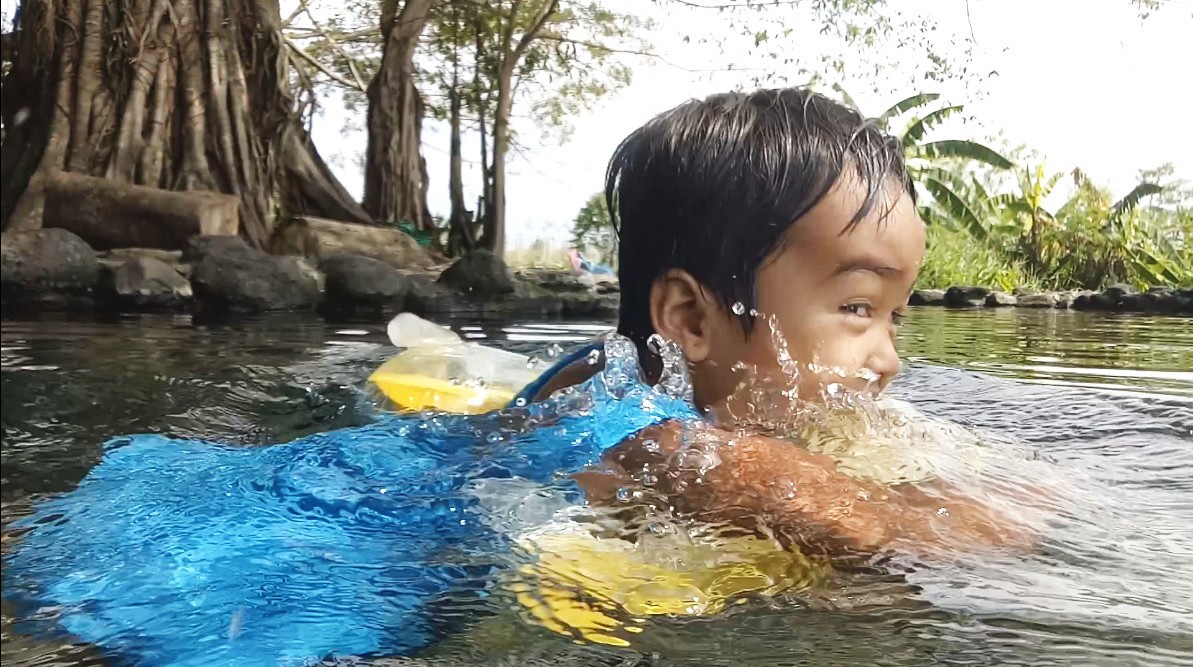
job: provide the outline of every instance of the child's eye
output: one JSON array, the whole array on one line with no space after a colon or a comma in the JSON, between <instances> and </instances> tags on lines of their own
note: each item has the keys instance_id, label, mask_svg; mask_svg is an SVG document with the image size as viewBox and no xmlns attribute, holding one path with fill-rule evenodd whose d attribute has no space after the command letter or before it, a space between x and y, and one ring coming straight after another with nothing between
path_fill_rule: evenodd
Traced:
<instances>
[{"instance_id":1,"label":"child's eye","mask_svg":"<svg viewBox=\"0 0 1193 667\"><path fill-rule=\"evenodd\" d=\"M846 304L841 307L842 311L848 314L860 317L869 318L871 315L872 306L870 304L862 303L852 303L850 304Z\"/></svg>"}]
</instances>

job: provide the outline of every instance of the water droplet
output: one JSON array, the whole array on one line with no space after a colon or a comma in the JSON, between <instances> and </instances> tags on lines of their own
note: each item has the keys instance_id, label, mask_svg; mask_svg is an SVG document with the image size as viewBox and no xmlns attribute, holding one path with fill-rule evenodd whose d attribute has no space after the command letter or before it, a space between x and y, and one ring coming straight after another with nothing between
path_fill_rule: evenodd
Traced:
<instances>
[{"instance_id":1,"label":"water droplet","mask_svg":"<svg viewBox=\"0 0 1193 667\"><path fill-rule=\"evenodd\" d=\"M503 437L501 433L497 432L493 432L486 435L486 440L490 443L497 443L502 441Z\"/></svg>"},{"instance_id":2,"label":"water droplet","mask_svg":"<svg viewBox=\"0 0 1193 667\"><path fill-rule=\"evenodd\" d=\"M546 352L547 356L553 359L559 357L562 352L562 347L557 343L553 343L547 348Z\"/></svg>"},{"instance_id":3,"label":"water droplet","mask_svg":"<svg viewBox=\"0 0 1193 667\"><path fill-rule=\"evenodd\" d=\"M525 407L527 404L527 400L523 397L517 397L514 402L516 407Z\"/></svg>"},{"instance_id":4,"label":"water droplet","mask_svg":"<svg viewBox=\"0 0 1193 667\"><path fill-rule=\"evenodd\" d=\"M935 512L939 516L945 517L949 516L948 508L942 507Z\"/></svg>"},{"instance_id":5,"label":"water droplet","mask_svg":"<svg viewBox=\"0 0 1193 667\"><path fill-rule=\"evenodd\" d=\"M389 489L382 487L384 488L379 489L379 493L382 494L386 494L388 490Z\"/></svg>"},{"instance_id":6,"label":"water droplet","mask_svg":"<svg viewBox=\"0 0 1193 667\"><path fill-rule=\"evenodd\" d=\"M665 535L672 532L671 526L665 523L656 521L657 522L651 522L648 526L649 531L656 535Z\"/></svg>"},{"instance_id":7,"label":"water droplet","mask_svg":"<svg viewBox=\"0 0 1193 667\"><path fill-rule=\"evenodd\" d=\"M662 355L666 345L666 340L659 334L656 333L647 338L647 346L648 350L657 355Z\"/></svg>"},{"instance_id":8,"label":"water droplet","mask_svg":"<svg viewBox=\"0 0 1193 667\"><path fill-rule=\"evenodd\" d=\"M593 349L588 353L586 360L589 366L594 366L599 363L601 356L601 351L598 349Z\"/></svg>"},{"instance_id":9,"label":"water droplet","mask_svg":"<svg viewBox=\"0 0 1193 667\"><path fill-rule=\"evenodd\" d=\"M740 302L735 302L731 307L732 312L737 315L741 315L746 312L746 308L744 304Z\"/></svg>"},{"instance_id":10,"label":"water droplet","mask_svg":"<svg viewBox=\"0 0 1193 667\"><path fill-rule=\"evenodd\" d=\"M643 448L648 452L654 454L660 453L661 448L657 440L651 439L647 439L642 442Z\"/></svg>"},{"instance_id":11,"label":"water droplet","mask_svg":"<svg viewBox=\"0 0 1193 667\"><path fill-rule=\"evenodd\" d=\"M622 502L627 502L631 499L633 495L630 489L626 487L619 487L616 493L618 500Z\"/></svg>"},{"instance_id":12,"label":"water droplet","mask_svg":"<svg viewBox=\"0 0 1193 667\"><path fill-rule=\"evenodd\" d=\"M532 356L527 359L526 366L529 369L534 369L539 365L540 361L537 357Z\"/></svg>"},{"instance_id":13,"label":"water droplet","mask_svg":"<svg viewBox=\"0 0 1193 667\"><path fill-rule=\"evenodd\" d=\"M758 317L760 312L756 309L750 309L749 314L752 317Z\"/></svg>"}]
</instances>

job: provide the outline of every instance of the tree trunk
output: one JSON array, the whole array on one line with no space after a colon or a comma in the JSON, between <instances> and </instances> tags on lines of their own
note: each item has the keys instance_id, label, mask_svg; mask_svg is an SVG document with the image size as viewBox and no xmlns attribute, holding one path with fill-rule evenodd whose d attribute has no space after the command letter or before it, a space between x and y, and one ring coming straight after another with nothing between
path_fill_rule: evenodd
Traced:
<instances>
[{"instance_id":1,"label":"tree trunk","mask_svg":"<svg viewBox=\"0 0 1193 667\"><path fill-rule=\"evenodd\" d=\"M303 130L288 83L289 54L281 44L278 3L246 0L60 0L56 3L27 0L18 7L13 63L4 80L3 120L7 131L0 161L0 212L6 229L32 229L42 226L46 184L56 172L65 171L168 190L217 191L239 197L240 233L257 248L266 245L279 213L304 213L364 222L370 219L332 175Z\"/></svg>"},{"instance_id":2,"label":"tree trunk","mask_svg":"<svg viewBox=\"0 0 1193 667\"><path fill-rule=\"evenodd\" d=\"M467 211L464 199L462 167L461 114L462 101L459 89L458 60L453 65L453 82L449 91L450 111L449 115L450 135L450 161L449 190L451 209L449 224L449 240L448 247L455 255L475 249L475 243L471 227L471 214Z\"/></svg>"},{"instance_id":3,"label":"tree trunk","mask_svg":"<svg viewBox=\"0 0 1193 667\"><path fill-rule=\"evenodd\" d=\"M88 176L67 172L57 172L47 177L44 215L45 227L58 227L73 232L97 250L125 247L156 248L170 250L185 250L187 240L194 235L235 235L239 227L238 212L240 199L234 196L208 192L176 192L153 187L124 184L111 179Z\"/></svg>"},{"instance_id":4,"label":"tree trunk","mask_svg":"<svg viewBox=\"0 0 1193 667\"><path fill-rule=\"evenodd\" d=\"M426 200L420 146L421 102L414 84L414 52L427 21L432 0L405 0L399 13L396 0L383 0L380 25L383 42L381 65L368 87L368 143L366 153L364 208L377 220L388 222L410 221L417 229L430 230L432 222L426 215Z\"/></svg>"},{"instance_id":5,"label":"tree trunk","mask_svg":"<svg viewBox=\"0 0 1193 667\"><path fill-rule=\"evenodd\" d=\"M484 238L486 247L499 257L504 256L505 246L505 222L506 158L509 140L509 120L512 104L510 86L513 73L503 71L499 77L498 86L498 96L493 127L492 190L491 210L487 219Z\"/></svg>"},{"instance_id":6,"label":"tree trunk","mask_svg":"<svg viewBox=\"0 0 1193 667\"><path fill-rule=\"evenodd\" d=\"M493 122L493 160L491 209L486 216L484 245L500 258L505 252L506 174L505 164L509 145L509 130L514 82L514 72L530 45L539 35L558 8L560 0L539 0L539 6L515 43L513 36L519 20L518 3L514 3L501 34L500 58L497 73L497 101Z\"/></svg>"},{"instance_id":7,"label":"tree trunk","mask_svg":"<svg viewBox=\"0 0 1193 667\"><path fill-rule=\"evenodd\" d=\"M486 110L489 102L488 93L484 92L482 71L483 63L481 56L486 49L485 40L487 28L478 15L475 31L476 58L474 63L473 86L475 96L474 105L477 111L481 162L481 193L478 198L475 224L479 227L482 245L486 245L492 223L492 172L489 148L490 136Z\"/></svg>"}]
</instances>

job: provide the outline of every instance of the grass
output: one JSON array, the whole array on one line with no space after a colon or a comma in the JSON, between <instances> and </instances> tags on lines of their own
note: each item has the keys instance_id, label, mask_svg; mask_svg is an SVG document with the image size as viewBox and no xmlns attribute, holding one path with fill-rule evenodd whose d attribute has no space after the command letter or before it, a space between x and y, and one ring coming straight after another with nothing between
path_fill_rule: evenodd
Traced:
<instances>
[{"instance_id":1,"label":"grass","mask_svg":"<svg viewBox=\"0 0 1193 667\"><path fill-rule=\"evenodd\" d=\"M975 285L1009 291L1017 287L1038 287L1026 272L1012 264L988 245L974 240L966 231L950 229L940 225L930 225L927 229L927 249L917 285L926 288L945 288L956 285Z\"/></svg>"}]
</instances>

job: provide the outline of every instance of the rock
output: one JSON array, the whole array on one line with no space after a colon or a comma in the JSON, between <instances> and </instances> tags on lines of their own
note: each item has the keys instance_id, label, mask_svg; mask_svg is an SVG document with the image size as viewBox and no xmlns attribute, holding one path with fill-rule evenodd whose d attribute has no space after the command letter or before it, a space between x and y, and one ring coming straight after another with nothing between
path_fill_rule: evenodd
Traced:
<instances>
[{"instance_id":1,"label":"rock","mask_svg":"<svg viewBox=\"0 0 1193 667\"><path fill-rule=\"evenodd\" d=\"M119 263L132 259L145 257L157 260L173 266L181 264L183 252L179 250L167 250L152 248L122 247L98 253L98 257L102 260L109 260Z\"/></svg>"},{"instance_id":2,"label":"rock","mask_svg":"<svg viewBox=\"0 0 1193 667\"><path fill-rule=\"evenodd\" d=\"M1075 310L1112 310L1115 306L1115 302L1108 297L1100 293L1087 290L1083 290L1074 295L1071 306Z\"/></svg>"},{"instance_id":3,"label":"rock","mask_svg":"<svg viewBox=\"0 0 1193 667\"><path fill-rule=\"evenodd\" d=\"M531 270L518 273L517 278L553 292L591 292L596 290L597 282L590 273L581 273L565 270Z\"/></svg>"},{"instance_id":4,"label":"rock","mask_svg":"<svg viewBox=\"0 0 1193 667\"><path fill-rule=\"evenodd\" d=\"M389 310L396 313L404 309L409 287L409 280L402 272L386 263L370 257L347 255L327 258L318 265L324 276L325 291L323 304L326 310L333 312L349 312Z\"/></svg>"},{"instance_id":5,"label":"rock","mask_svg":"<svg viewBox=\"0 0 1193 667\"><path fill-rule=\"evenodd\" d=\"M406 303L407 310L420 315L465 315L473 317L508 317L512 315L558 317L596 318L605 319L616 315L619 299L618 294L602 295L591 292L571 292L559 293L520 281L514 282L514 292L480 298L475 293L467 294L458 291L441 282L433 282L423 275L407 275L410 287Z\"/></svg>"},{"instance_id":6,"label":"rock","mask_svg":"<svg viewBox=\"0 0 1193 667\"><path fill-rule=\"evenodd\" d=\"M2 237L2 259L0 263L0 291L5 309L24 307L84 307L92 304L101 269L100 263L93 249L77 235L62 229L41 229L29 231L3 233Z\"/></svg>"},{"instance_id":7,"label":"rock","mask_svg":"<svg viewBox=\"0 0 1193 667\"><path fill-rule=\"evenodd\" d=\"M603 319L617 317L620 299L618 292L611 293L594 295L567 295L563 296L562 315L566 317Z\"/></svg>"},{"instance_id":8,"label":"rock","mask_svg":"<svg viewBox=\"0 0 1193 667\"><path fill-rule=\"evenodd\" d=\"M945 306L958 308L969 307L979 307L985 305L986 298L990 293L989 288L974 286L953 286L948 288L944 295L943 302Z\"/></svg>"},{"instance_id":9,"label":"rock","mask_svg":"<svg viewBox=\"0 0 1193 667\"><path fill-rule=\"evenodd\" d=\"M1123 294L1118 300L1116 305L1118 310L1128 312L1152 312L1154 309L1153 295L1137 293L1133 293Z\"/></svg>"},{"instance_id":10,"label":"rock","mask_svg":"<svg viewBox=\"0 0 1193 667\"><path fill-rule=\"evenodd\" d=\"M1119 283L1108 286L1103 290L1103 294L1116 302L1120 300L1124 296L1137 293L1137 290L1131 285Z\"/></svg>"},{"instance_id":11,"label":"rock","mask_svg":"<svg viewBox=\"0 0 1193 667\"><path fill-rule=\"evenodd\" d=\"M181 256L182 261L186 262L197 263L207 256L212 254L222 256L238 255L253 256L261 253L249 246L242 238L235 236L216 236L198 235L189 238Z\"/></svg>"},{"instance_id":12,"label":"rock","mask_svg":"<svg viewBox=\"0 0 1193 667\"><path fill-rule=\"evenodd\" d=\"M356 255L374 258L399 269L426 269L434 263L430 254L417 243L414 238L397 228L336 221L304 216L294 219L279 229L270 244L270 251L279 255L297 255L319 261L341 255Z\"/></svg>"},{"instance_id":13,"label":"rock","mask_svg":"<svg viewBox=\"0 0 1193 667\"><path fill-rule=\"evenodd\" d=\"M513 293L515 289L514 281L504 261L490 252L482 250L477 250L466 254L445 270L440 276L438 282L443 285L476 297L490 297Z\"/></svg>"},{"instance_id":14,"label":"rock","mask_svg":"<svg viewBox=\"0 0 1193 667\"><path fill-rule=\"evenodd\" d=\"M942 305L944 303L945 291L937 289L917 289L912 292L909 300L909 304L915 306L923 306L927 305L934 306Z\"/></svg>"},{"instance_id":15,"label":"rock","mask_svg":"<svg viewBox=\"0 0 1193 667\"><path fill-rule=\"evenodd\" d=\"M421 316L439 314L460 314L476 312L477 308L460 294L434 281L423 275L407 275L408 291L406 303L407 310Z\"/></svg>"},{"instance_id":16,"label":"rock","mask_svg":"<svg viewBox=\"0 0 1193 667\"><path fill-rule=\"evenodd\" d=\"M1018 300L1016 296L999 291L993 291L986 297L985 304L988 307L1007 307L1017 305Z\"/></svg>"},{"instance_id":17,"label":"rock","mask_svg":"<svg viewBox=\"0 0 1193 667\"><path fill-rule=\"evenodd\" d=\"M1017 297L1027 295L1038 294L1039 290L1032 288L1019 286L1021 287L1016 287L1012 290L1012 294Z\"/></svg>"},{"instance_id":18,"label":"rock","mask_svg":"<svg viewBox=\"0 0 1193 667\"><path fill-rule=\"evenodd\" d=\"M605 280L603 281L597 281L596 290L598 294L620 294L619 280Z\"/></svg>"},{"instance_id":19,"label":"rock","mask_svg":"<svg viewBox=\"0 0 1193 667\"><path fill-rule=\"evenodd\" d=\"M1023 295L1018 298L1018 306L1026 308L1056 308L1059 301L1058 294L1050 292Z\"/></svg>"},{"instance_id":20,"label":"rock","mask_svg":"<svg viewBox=\"0 0 1193 667\"><path fill-rule=\"evenodd\" d=\"M147 258L159 261L169 266L176 272L189 280L191 269L191 264L182 260L183 251L177 250L165 250L153 248L116 248L98 254L100 261L109 271L119 265L134 259ZM101 274L101 283L105 279Z\"/></svg>"},{"instance_id":21,"label":"rock","mask_svg":"<svg viewBox=\"0 0 1193 667\"><path fill-rule=\"evenodd\" d=\"M142 255L127 255L123 261L108 258L103 260L104 268L100 281L101 296L112 306L122 310L181 309L188 305L193 295L191 283L173 266L152 256Z\"/></svg>"},{"instance_id":22,"label":"rock","mask_svg":"<svg viewBox=\"0 0 1193 667\"><path fill-rule=\"evenodd\" d=\"M313 268L296 257L274 256L239 245L220 242L204 243L200 258L193 268L191 281L195 296L202 306L218 310L230 310L246 312L300 310L312 308L319 301L320 285Z\"/></svg>"},{"instance_id":23,"label":"rock","mask_svg":"<svg viewBox=\"0 0 1193 667\"><path fill-rule=\"evenodd\" d=\"M1173 312L1181 314L1193 314L1193 288L1175 290L1173 298Z\"/></svg>"}]
</instances>

